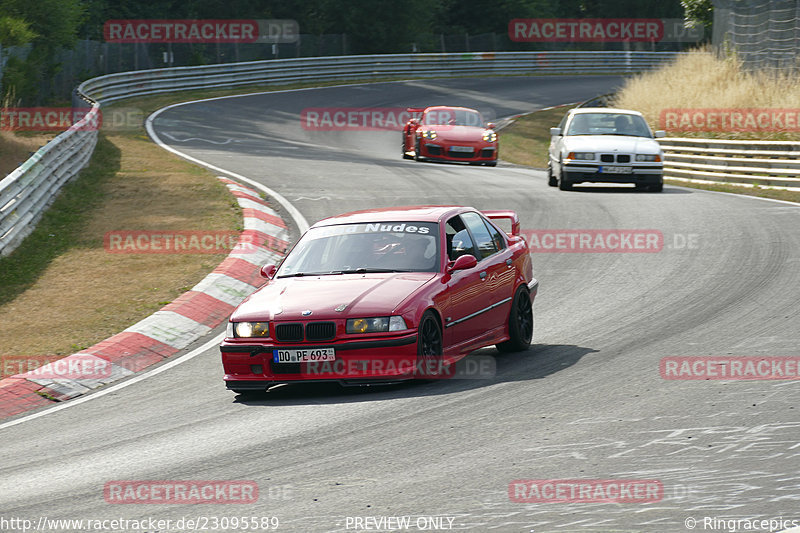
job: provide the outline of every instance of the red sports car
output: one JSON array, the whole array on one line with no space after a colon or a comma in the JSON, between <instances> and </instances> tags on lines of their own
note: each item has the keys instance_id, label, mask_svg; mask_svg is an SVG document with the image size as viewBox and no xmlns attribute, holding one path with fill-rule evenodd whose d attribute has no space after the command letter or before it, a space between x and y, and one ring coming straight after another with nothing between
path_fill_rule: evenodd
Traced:
<instances>
[{"instance_id":1,"label":"red sports car","mask_svg":"<svg viewBox=\"0 0 800 533\"><path fill-rule=\"evenodd\" d=\"M520 234L517 214L512 211L484 211L454 206L421 206L360 211L320 220L307 231L278 266L268 265L261 269L268 282L233 311L221 349L226 386L235 392L263 390L275 384L301 381L334 380L346 385L445 376L454 363L474 350L494 344L501 351L527 350L533 335L532 303L537 291L528 246ZM506 235L493 221L499 219L509 219L512 231Z\"/></svg>"},{"instance_id":2,"label":"red sports car","mask_svg":"<svg viewBox=\"0 0 800 533\"><path fill-rule=\"evenodd\" d=\"M408 112L415 116L408 121L403 129L402 154L404 159L454 161L468 162L475 165L482 164L496 167L498 155L498 137L493 123L486 124L478 110L460 107L433 106L425 108L408 108Z\"/></svg>"}]
</instances>

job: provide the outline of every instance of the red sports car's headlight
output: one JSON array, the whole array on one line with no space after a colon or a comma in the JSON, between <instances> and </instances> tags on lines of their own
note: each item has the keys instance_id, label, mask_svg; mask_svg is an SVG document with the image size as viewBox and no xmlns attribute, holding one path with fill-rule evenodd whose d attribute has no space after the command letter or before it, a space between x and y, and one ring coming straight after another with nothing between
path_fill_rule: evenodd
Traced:
<instances>
[{"instance_id":1,"label":"red sports car's headlight","mask_svg":"<svg viewBox=\"0 0 800 533\"><path fill-rule=\"evenodd\" d=\"M488 130L483 133L482 139L487 142L496 142L497 138L497 133L491 130Z\"/></svg>"},{"instance_id":2,"label":"red sports car's headlight","mask_svg":"<svg viewBox=\"0 0 800 533\"><path fill-rule=\"evenodd\" d=\"M250 338L265 337L269 336L269 329L268 322L229 322L226 336L230 338Z\"/></svg>"}]
</instances>

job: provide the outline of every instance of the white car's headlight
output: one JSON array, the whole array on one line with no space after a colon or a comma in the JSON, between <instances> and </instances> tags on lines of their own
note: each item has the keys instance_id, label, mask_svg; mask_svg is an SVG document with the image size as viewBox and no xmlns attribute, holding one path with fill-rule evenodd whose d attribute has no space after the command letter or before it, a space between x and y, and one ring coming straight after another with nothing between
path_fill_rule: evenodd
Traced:
<instances>
[{"instance_id":1,"label":"white car's headlight","mask_svg":"<svg viewBox=\"0 0 800 533\"><path fill-rule=\"evenodd\" d=\"M595 160L595 153L589 152L571 152L567 155L567 159L578 160Z\"/></svg>"},{"instance_id":2,"label":"white car's headlight","mask_svg":"<svg viewBox=\"0 0 800 533\"><path fill-rule=\"evenodd\" d=\"M228 327L231 334L229 337L244 338L265 337L269 336L269 331L268 322L231 322Z\"/></svg>"},{"instance_id":3,"label":"white car's headlight","mask_svg":"<svg viewBox=\"0 0 800 533\"><path fill-rule=\"evenodd\" d=\"M422 137L428 139L432 140L436 138L438 136L437 135L436 131L432 130L423 130L422 133Z\"/></svg>"},{"instance_id":4,"label":"white car's headlight","mask_svg":"<svg viewBox=\"0 0 800 533\"><path fill-rule=\"evenodd\" d=\"M400 316L392 316L390 317L382 317L364 318L348 319L346 322L346 332L350 334L371 333L393 331L400 331L408 329L404 319Z\"/></svg>"},{"instance_id":5,"label":"white car's headlight","mask_svg":"<svg viewBox=\"0 0 800 533\"><path fill-rule=\"evenodd\" d=\"M496 142L497 138L497 133L491 130L488 130L483 133L482 138L484 141L489 142Z\"/></svg>"},{"instance_id":6,"label":"white car's headlight","mask_svg":"<svg viewBox=\"0 0 800 533\"><path fill-rule=\"evenodd\" d=\"M636 161L641 162L661 162L661 157L657 154L637 154L636 157Z\"/></svg>"}]
</instances>

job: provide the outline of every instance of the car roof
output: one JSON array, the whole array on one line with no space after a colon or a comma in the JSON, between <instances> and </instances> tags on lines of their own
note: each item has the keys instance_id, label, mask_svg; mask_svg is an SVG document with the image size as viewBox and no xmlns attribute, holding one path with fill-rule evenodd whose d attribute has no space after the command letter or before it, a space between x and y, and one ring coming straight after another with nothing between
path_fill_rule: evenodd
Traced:
<instances>
[{"instance_id":1,"label":"car roof","mask_svg":"<svg viewBox=\"0 0 800 533\"><path fill-rule=\"evenodd\" d=\"M606 113L623 114L628 114L642 116L642 113L637 111L617 108L597 107L587 107L585 108L574 108L569 111L570 114L597 113L600 112Z\"/></svg>"},{"instance_id":2,"label":"car roof","mask_svg":"<svg viewBox=\"0 0 800 533\"><path fill-rule=\"evenodd\" d=\"M479 112L476 110L471 108L455 106L427 106L424 111L426 112L430 110L463 110L475 112Z\"/></svg>"},{"instance_id":3,"label":"car roof","mask_svg":"<svg viewBox=\"0 0 800 533\"><path fill-rule=\"evenodd\" d=\"M315 223L312 227L318 227L342 224L378 222L404 222L408 221L423 222L436 222L466 211L478 211L470 207L450 205L431 205L427 206L409 206L372 209L357 211L326 218Z\"/></svg>"}]
</instances>

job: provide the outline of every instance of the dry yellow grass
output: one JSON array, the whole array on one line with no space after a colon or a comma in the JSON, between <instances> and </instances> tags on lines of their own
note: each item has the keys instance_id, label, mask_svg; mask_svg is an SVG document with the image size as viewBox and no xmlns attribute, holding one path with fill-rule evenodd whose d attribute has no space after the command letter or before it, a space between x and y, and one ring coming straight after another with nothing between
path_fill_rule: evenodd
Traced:
<instances>
[{"instance_id":1,"label":"dry yellow grass","mask_svg":"<svg viewBox=\"0 0 800 533\"><path fill-rule=\"evenodd\" d=\"M652 127L659 130L659 117L662 109L710 108L719 109L771 108L800 109L800 78L796 75L778 75L761 72L750 72L743 69L739 60L733 55L724 58L718 57L707 48L695 50L664 67L629 79L615 97L613 104L618 107L637 110L643 113ZM800 135L795 132L752 132L716 134L727 138L756 139L800 139ZM703 132L692 136L716 136L711 133Z\"/></svg>"}]
</instances>

